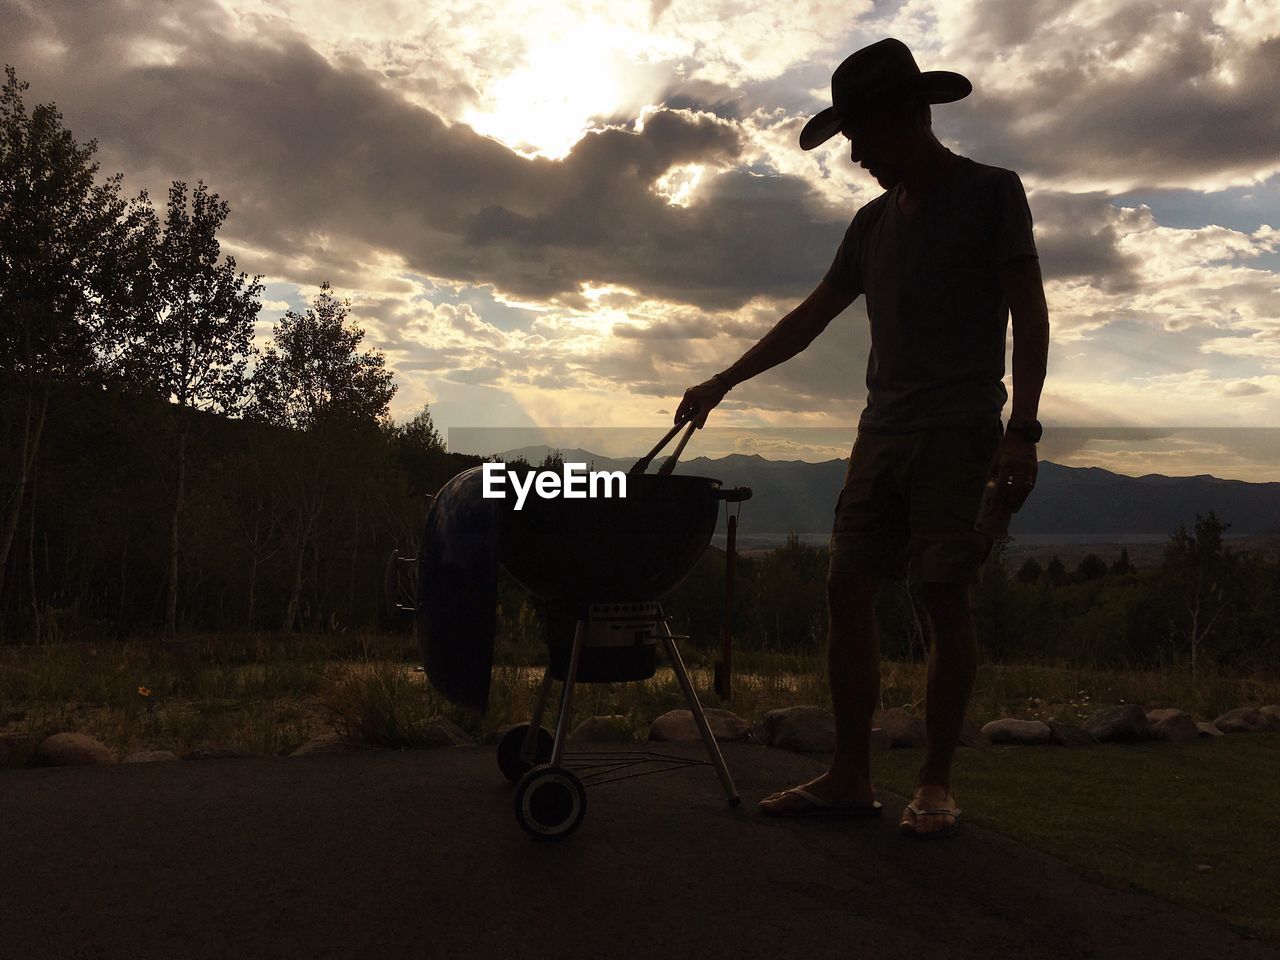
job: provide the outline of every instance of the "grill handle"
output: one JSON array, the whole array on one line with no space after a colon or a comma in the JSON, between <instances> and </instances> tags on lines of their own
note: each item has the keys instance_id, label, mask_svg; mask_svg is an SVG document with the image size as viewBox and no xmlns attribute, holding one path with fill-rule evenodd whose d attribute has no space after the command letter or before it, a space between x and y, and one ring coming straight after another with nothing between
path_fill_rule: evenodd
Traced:
<instances>
[{"instance_id":1,"label":"grill handle","mask_svg":"<svg viewBox=\"0 0 1280 960\"><path fill-rule=\"evenodd\" d=\"M728 489L723 489L717 490L715 495L720 499L726 502L741 502L750 499L753 494L750 487L742 486Z\"/></svg>"},{"instance_id":2,"label":"grill handle","mask_svg":"<svg viewBox=\"0 0 1280 960\"><path fill-rule=\"evenodd\" d=\"M658 475L661 476L669 475L673 470L685 446L696 428L696 422L690 421L688 426L679 443L671 456L667 458L658 470Z\"/></svg>"},{"instance_id":3,"label":"grill handle","mask_svg":"<svg viewBox=\"0 0 1280 960\"><path fill-rule=\"evenodd\" d=\"M664 475L671 472L679 456L693 431L696 427L696 423L687 416L677 422L648 454L636 462L628 471L628 476L636 476L644 474L651 462L661 449L671 440L684 424L688 423L688 427L673 455L667 459L659 469L658 475Z\"/></svg>"}]
</instances>

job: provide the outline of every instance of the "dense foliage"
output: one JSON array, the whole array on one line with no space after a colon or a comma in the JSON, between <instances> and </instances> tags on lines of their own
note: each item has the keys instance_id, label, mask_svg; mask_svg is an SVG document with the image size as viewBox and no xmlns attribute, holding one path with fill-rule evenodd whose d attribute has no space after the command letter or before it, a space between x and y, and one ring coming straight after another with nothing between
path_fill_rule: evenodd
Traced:
<instances>
[{"instance_id":1,"label":"dense foliage","mask_svg":"<svg viewBox=\"0 0 1280 960\"><path fill-rule=\"evenodd\" d=\"M1221 538L1228 525L1211 511L1207 517L1197 515L1192 532L1180 527L1169 539L1160 562L1149 569L1135 570L1123 549L1111 564L1091 553L1070 571L1054 556L1046 568L1028 559L1014 574L1001 549L994 550L972 591L976 631L984 663L1057 663L1085 668L1207 668L1237 674L1280 672L1280 565L1253 551L1233 551ZM826 549L792 541L766 557L736 562L733 629L735 647L802 653L818 653L825 641ZM884 582L877 605L882 654L895 660L915 660L925 656L929 620L917 585L904 580ZM708 648L719 642L725 553L711 549L687 579L664 604Z\"/></svg>"},{"instance_id":2,"label":"dense foliage","mask_svg":"<svg viewBox=\"0 0 1280 960\"><path fill-rule=\"evenodd\" d=\"M163 222L144 191L130 202L120 196L121 175L97 183L96 143L77 144L52 103L26 109L23 84L10 66L0 97L0 632L10 640L121 636L138 629L316 628L378 623L385 558L395 544L410 546L421 521L423 497L468 462L447 455L426 411L401 427L387 413L395 388L381 352L360 347L365 333L347 319L348 306L324 283L310 308L285 313L262 350L253 342L262 286L221 255L218 234L231 209L204 185L173 181Z\"/></svg>"}]
</instances>

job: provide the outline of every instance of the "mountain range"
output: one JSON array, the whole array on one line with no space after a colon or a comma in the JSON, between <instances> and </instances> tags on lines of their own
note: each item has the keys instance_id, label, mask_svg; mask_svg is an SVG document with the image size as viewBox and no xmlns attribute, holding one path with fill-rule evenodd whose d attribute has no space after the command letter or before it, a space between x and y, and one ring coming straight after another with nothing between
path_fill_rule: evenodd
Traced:
<instances>
[{"instance_id":1,"label":"mountain range","mask_svg":"<svg viewBox=\"0 0 1280 960\"><path fill-rule=\"evenodd\" d=\"M1230 524L1227 537L1280 532L1280 482L1259 483L1222 479L1207 474L1175 478L1154 473L1134 478L1096 467L1072 467L1040 460L1035 488L1010 524L1009 535L1072 541L1095 538L1099 541L1122 542L1130 536L1140 540L1170 535L1181 525L1193 533L1197 513L1203 516L1213 509L1219 519ZM749 486L754 497L743 504L738 523L740 543L761 545L784 541L791 531L810 541L828 536L848 459L817 462L768 460L758 455L734 455L713 459L698 457L678 462L674 473L719 478L725 487ZM579 449L556 449L565 462L581 462L596 470L627 470L638 458L613 459ZM520 457L539 465L552 448L531 445L498 454L507 461ZM650 465L649 472L657 472L661 456ZM725 532L723 514L716 533Z\"/></svg>"}]
</instances>

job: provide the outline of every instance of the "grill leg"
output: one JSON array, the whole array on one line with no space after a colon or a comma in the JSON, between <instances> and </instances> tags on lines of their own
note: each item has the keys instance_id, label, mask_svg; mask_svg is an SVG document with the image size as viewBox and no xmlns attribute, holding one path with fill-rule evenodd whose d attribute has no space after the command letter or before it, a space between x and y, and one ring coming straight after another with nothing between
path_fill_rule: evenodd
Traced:
<instances>
[{"instance_id":1,"label":"grill leg","mask_svg":"<svg viewBox=\"0 0 1280 960\"><path fill-rule=\"evenodd\" d=\"M553 766L560 765L570 722L573 689L579 664L581 651L584 645L587 626L584 619L578 618L570 659L564 682L559 715L556 728L552 756L549 763Z\"/></svg>"},{"instance_id":2,"label":"grill leg","mask_svg":"<svg viewBox=\"0 0 1280 960\"><path fill-rule=\"evenodd\" d=\"M678 681L681 687L693 717L699 728L707 750L711 758L731 806L737 806L740 802L740 798L689 678L669 627L660 614L659 623L663 633L663 641Z\"/></svg>"},{"instance_id":3,"label":"grill leg","mask_svg":"<svg viewBox=\"0 0 1280 960\"><path fill-rule=\"evenodd\" d=\"M534 710L521 751L521 757L525 762L532 763L536 749L537 737L549 698L552 680L551 667L548 665L540 686Z\"/></svg>"}]
</instances>

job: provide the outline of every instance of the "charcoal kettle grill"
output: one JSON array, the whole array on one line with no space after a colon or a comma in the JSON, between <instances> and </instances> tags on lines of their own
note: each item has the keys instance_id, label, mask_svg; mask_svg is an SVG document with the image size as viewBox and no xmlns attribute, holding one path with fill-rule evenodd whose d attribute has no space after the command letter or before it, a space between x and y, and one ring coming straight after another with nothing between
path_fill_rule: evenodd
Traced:
<instances>
[{"instance_id":1,"label":"charcoal kettle grill","mask_svg":"<svg viewBox=\"0 0 1280 960\"><path fill-rule=\"evenodd\" d=\"M545 499L530 495L518 511L511 502L481 496L481 466L461 472L442 487L430 505L418 562L418 588L414 614L426 674L433 687L453 702L482 713L487 707L495 625L497 565L544 603L548 660L530 721L508 729L497 745L499 771L516 786L514 805L517 821L530 836L550 840L567 838L586 816L586 787L689 765L713 765L731 807L741 801L685 668L673 634L658 599L684 579L705 550L714 532L720 504L750 499L750 488L722 489L718 479L671 474L696 424L686 417L627 472L625 498ZM658 645L663 646L710 758L706 761L648 751L570 751L566 749L575 684L643 681L656 674ZM645 473L654 456L688 423L676 449L653 475ZM541 726L557 679L562 684L553 733Z\"/></svg>"}]
</instances>

